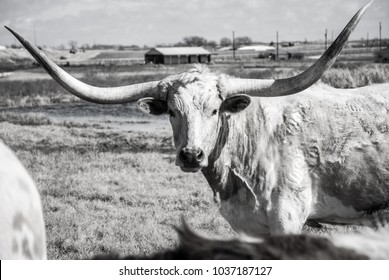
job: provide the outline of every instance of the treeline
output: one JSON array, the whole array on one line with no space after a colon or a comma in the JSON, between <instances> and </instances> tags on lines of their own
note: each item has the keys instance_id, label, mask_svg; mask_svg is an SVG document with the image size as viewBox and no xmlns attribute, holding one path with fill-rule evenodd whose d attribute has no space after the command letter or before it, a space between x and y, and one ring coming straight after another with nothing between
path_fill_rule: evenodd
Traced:
<instances>
[{"instance_id":1,"label":"treeline","mask_svg":"<svg viewBox=\"0 0 389 280\"><path fill-rule=\"evenodd\" d=\"M216 48L229 47L233 46L232 38L225 37L221 38L218 42L213 40L207 40L206 38L199 36L186 36L180 42L169 44L158 44L154 47L203 47L211 50ZM148 49L152 47L147 45L141 46L135 44L131 45L105 44L85 44L79 45L77 41L71 40L66 44L62 44L57 47L57 49L64 50L106 50L110 49L125 50L129 50ZM380 43L378 38L371 39L368 41L362 38L359 40L349 41L349 47L364 47L369 48L378 47ZM247 46L253 44L253 40L247 36L235 37L235 47L236 49L243 46ZM383 48L389 47L389 39L386 38L381 40L381 46ZM7 48L21 48L21 44L12 44ZM309 42L304 40L303 44L317 43L317 41ZM271 41L270 46L274 45L275 43ZM48 48L45 46L40 46L44 49ZM282 41L280 45L284 45Z\"/></svg>"},{"instance_id":2,"label":"treeline","mask_svg":"<svg viewBox=\"0 0 389 280\"><path fill-rule=\"evenodd\" d=\"M172 44L158 44L157 47L202 47L212 49L214 49L218 47L232 47L233 43L231 38L225 37L222 38L217 42L213 40L207 40L206 38L198 36L186 36L188 37L184 37L182 41ZM251 38L247 36L244 36L240 37L236 37L235 40L235 47L239 47L245 45L249 45L253 42Z\"/></svg>"},{"instance_id":3,"label":"treeline","mask_svg":"<svg viewBox=\"0 0 389 280\"><path fill-rule=\"evenodd\" d=\"M180 42L169 44L157 44L156 47L203 47L209 49L215 49L219 47L232 47L233 43L231 38L225 37L222 38L217 42L213 40L207 40L206 38L199 36L186 36ZM71 49L82 49L86 50L101 49L116 49L120 50L135 49L146 49L151 47L144 45L146 46L141 47L137 45L126 45L95 44L91 45L87 44L83 44L79 48L76 41L73 40L68 43ZM237 48L241 46L250 45L253 43L252 39L247 36L235 37L235 47ZM65 46L61 45L60 48L65 49Z\"/></svg>"},{"instance_id":4,"label":"treeline","mask_svg":"<svg viewBox=\"0 0 389 280\"><path fill-rule=\"evenodd\" d=\"M231 38L225 37L221 38L219 42L212 40L207 40L206 38L199 36L186 36L180 42L169 44L157 44L156 47L203 47L209 49L215 49L219 47L232 47L233 43ZM61 44L56 48L62 50L68 49L75 50L93 50L100 49L98 50L110 49L127 50L146 49L151 48L146 45L142 46L136 45L101 44L85 44L79 45L77 41L71 40L66 44ZM253 42L251 38L247 36L235 37L235 47L238 48L242 46L251 45ZM18 48L22 47L18 44L9 46L12 48ZM46 45L41 47L46 48Z\"/></svg>"}]
</instances>

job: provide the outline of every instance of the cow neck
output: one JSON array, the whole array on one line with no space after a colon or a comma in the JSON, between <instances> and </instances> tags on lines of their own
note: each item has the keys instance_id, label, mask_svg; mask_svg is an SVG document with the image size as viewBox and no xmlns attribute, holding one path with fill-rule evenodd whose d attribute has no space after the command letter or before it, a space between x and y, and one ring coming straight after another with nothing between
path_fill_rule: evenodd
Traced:
<instances>
[{"instance_id":1,"label":"cow neck","mask_svg":"<svg viewBox=\"0 0 389 280\"><path fill-rule=\"evenodd\" d=\"M224 158L227 156L222 152L225 150L228 137L230 129L228 122L229 116L223 114L220 119L217 129L217 139L215 143L214 147L209 156L208 161L208 167L202 168L202 172L209 184L215 194L222 191L226 182L227 176L225 169L227 168L222 163L229 159Z\"/></svg>"}]
</instances>

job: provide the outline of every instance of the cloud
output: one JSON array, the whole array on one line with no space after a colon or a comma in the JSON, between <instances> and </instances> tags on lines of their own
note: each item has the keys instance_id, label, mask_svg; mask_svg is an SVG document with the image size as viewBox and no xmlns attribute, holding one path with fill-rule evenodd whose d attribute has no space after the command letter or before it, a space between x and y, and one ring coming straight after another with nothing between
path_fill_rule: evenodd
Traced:
<instances>
[{"instance_id":1,"label":"cloud","mask_svg":"<svg viewBox=\"0 0 389 280\"><path fill-rule=\"evenodd\" d=\"M79 43L98 43L143 44L153 45L157 43L174 43L180 41L184 36L197 35L216 41L225 36L231 36L232 30L236 31L237 36L251 36L254 40L265 41L275 40L275 33L278 29L282 40L313 40L323 38L325 28L337 35L351 17L367 0L340 1L336 0L223 0L185 0L66 0L1 0L0 15L0 23L9 25L29 37L33 36L34 24L39 43L49 45L56 45L76 39ZM373 4L354 33L353 38L359 38L365 36L368 31L371 38L378 36L378 21L382 21L384 26L389 26L389 0L376 0ZM8 44L15 41L5 30L0 30L0 44ZM389 37L389 30L384 30L383 37Z\"/></svg>"}]
</instances>

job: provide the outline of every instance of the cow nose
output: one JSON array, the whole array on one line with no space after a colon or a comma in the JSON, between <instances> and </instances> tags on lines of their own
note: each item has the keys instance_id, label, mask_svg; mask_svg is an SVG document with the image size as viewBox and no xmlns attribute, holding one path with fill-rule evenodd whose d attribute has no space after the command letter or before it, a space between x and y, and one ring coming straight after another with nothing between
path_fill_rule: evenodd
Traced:
<instances>
[{"instance_id":1,"label":"cow nose","mask_svg":"<svg viewBox=\"0 0 389 280\"><path fill-rule=\"evenodd\" d=\"M180 161L185 164L183 165L193 166L197 166L204 160L205 156L203 150L198 148L182 148L179 155Z\"/></svg>"}]
</instances>

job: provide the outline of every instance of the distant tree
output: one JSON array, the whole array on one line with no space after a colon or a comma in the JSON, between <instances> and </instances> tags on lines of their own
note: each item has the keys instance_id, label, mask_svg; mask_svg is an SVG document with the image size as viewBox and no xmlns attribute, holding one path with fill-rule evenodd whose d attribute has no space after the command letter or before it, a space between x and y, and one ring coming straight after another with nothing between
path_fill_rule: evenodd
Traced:
<instances>
[{"instance_id":1,"label":"distant tree","mask_svg":"<svg viewBox=\"0 0 389 280\"><path fill-rule=\"evenodd\" d=\"M77 49L78 42L74 40L70 40L68 43L68 45L69 45L71 49Z\"/></svg>"},{"instance_id":2,"label":"distant tree","mask_svg":"<svg viewBox=\"0 0 389 280\"><path fill-rule=\"evenodd\" d=\"M187 36L189 37L184 37L183 40L184 45L188 46L195 47L205 46L207 44L207 40L205 38L197 36Z\"/></svg>"},{"instance_id":3,"label":"distant tree","mask_svg":"<svg viewBox=\"0 0 389 280\"><path fill-rule=\"evenodd\" d=\"M250 45L252 44L252 40L251 38L247 36L242 36L244 37L239 37L235 38L235 45L238 46L246 45Z\"/></svg>"},{"instance_id":4,"label":"distant tree","mask_svg":"<svg viewBox=\"0 0 389 280\"><path fill-rule=\"evenodd\" d=\"M207 44L208 47L215 49L217 45L217 42L212 40L213 41L208 41Z\"/></svg>"},{"instance_id":5,"label":"distant tree","mask_svg":"<svg viewBox=\"0 0 389 280\"><path fill-rule=\"evenodd\" d=\"M231 46L232 44L232 40L230 38L224 37L220 39L220 46L223 47Z\"/></svg>"},{"instance_id":6,"label":"distant tree","mask_svg":"<svg viewBox=\"0 0 389 280\"><path fill-rule=\"evenodd\" d=\"M179 42L177 43L176 43L172 46L177 47L182 47L186 46L183 42Z\"/></svg>"},{"instance_id":7,"label":"distant tree","mask_svg":"<svg viewBox=\"0 0 389 280\"><path fill-rule=\"evenodd\" d=\"M85 45L84 43L81 47L82 49L86 49L87 50L91 48L89 44L87 42Z\"/></svg>"}]
</instances>

